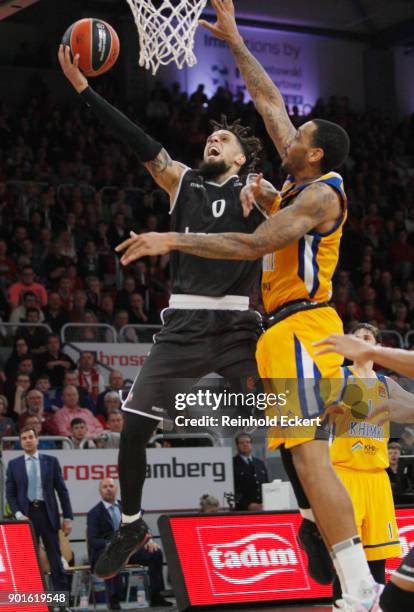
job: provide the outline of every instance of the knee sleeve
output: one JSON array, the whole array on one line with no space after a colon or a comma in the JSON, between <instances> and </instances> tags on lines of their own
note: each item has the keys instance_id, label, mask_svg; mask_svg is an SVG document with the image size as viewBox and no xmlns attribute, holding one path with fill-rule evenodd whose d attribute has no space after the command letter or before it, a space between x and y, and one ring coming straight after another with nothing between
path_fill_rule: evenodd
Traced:
<instances>
[{"instance_id":1,"label":"knee sleeve","mask_svg":"<svg viewBox=\"0 0 414 612\"><path fill-rule=\"evenodd\" d=\"M281 456L284 468L289 479L292 485L298 504L299 508L304 509L310 509L310 504L305 493L301 484L294 465L291 451L283 446L281 448Z\"/></svg>"}]
</instances>

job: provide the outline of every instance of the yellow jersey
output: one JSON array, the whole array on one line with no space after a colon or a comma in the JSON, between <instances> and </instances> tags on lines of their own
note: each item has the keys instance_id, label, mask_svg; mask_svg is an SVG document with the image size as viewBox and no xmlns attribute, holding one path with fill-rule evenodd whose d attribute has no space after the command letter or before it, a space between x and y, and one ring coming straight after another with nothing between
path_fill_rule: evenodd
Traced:
<instances>
[{"instance_id":1,"label":"yellow jersey","mask_svg":"<svg viewBox=\"0 0 414 612\"><path fill-rule=\"evenodd\" d=\"M317 182L327 183L340 195L342 206L342 213L336 224L329 232L319 233L314 230L282 249L265 256L263 261L262 288L263 301L266 312L270 313L288 302L295 300L308 300L318 302L329 301L332 295L332 278L338 263L340 241L347 214L347 201L344 189L342 176L335 172L330 172L312 181L297 185L291 176L287 178L280 193L276 199L270 214L275 214L279 210L291 204L294 200L306 187Z\"/></svg>"},{"instance_id":2,"label":"yellow jersey","mask_svg":"<svg viewBox=\"0 0 414 612\"><path fill-rule=\"evenodd\" d=\"M387 446L389 431L388 426L381 426L369 420L369 415L376 406L389 398L389 391L386 379L381 375L371 379L362 379L352 367L342 367L344 376L340 398L337 404L343 407L343 414L334 414L334 422L332 430L333 438L330 448L331 459L335 467L342 467L354 470L375 471L384 470L389 467L389 462ZM351 400L353 396L355 403Z\"/></svg>"}]
</instances>

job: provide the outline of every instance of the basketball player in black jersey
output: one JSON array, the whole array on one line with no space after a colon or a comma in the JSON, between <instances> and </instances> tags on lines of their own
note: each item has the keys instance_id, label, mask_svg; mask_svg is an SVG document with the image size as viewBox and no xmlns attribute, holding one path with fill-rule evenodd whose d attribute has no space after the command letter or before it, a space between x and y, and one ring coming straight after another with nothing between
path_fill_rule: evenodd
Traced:
<instances>
[{"instance_id":1,"label":"basketball player in black jersey","mask_svg":"<svg viewBox=\"0 0 414 612\"><path fill-rule=\"evenodd\" d=\"M237 391L243 391L243 382L258 377L255 356L256 341L260 332L260 315L249 309L249 298L259 281L260 261L225 261L209 260L176 252L171 257L172 291L169 307L163 314L163 327L156 337L152 349L123 406L125 423L121 438L119 458L119 473L123 511L121 528L95 566L95 573L104 579L117 574L131 554L144 544L148 536L147 528L141 517L141 499L146 469L146 445L158 423L174 411L174 386L171 379L198 379L213 371L227 379L240 381ZM134 150L157 184L169 193L171 204L171 226L174 231L212 233L232 231L251 233L264 221L264 213L257 208L244 217L239 194L245 183L244 174L254 169L260 149L260 141L250 134L250 130L236 122L232 125L215 123L204 148L204 160L199 170L194 170L170 158L165 149L92 90L83 74L78 69L78 58L70 59L69 47L60 46L59 61L65 75L98 119ZM270 210L275 195L272 189L260 204Z\"/></svg>"}]
</instances>

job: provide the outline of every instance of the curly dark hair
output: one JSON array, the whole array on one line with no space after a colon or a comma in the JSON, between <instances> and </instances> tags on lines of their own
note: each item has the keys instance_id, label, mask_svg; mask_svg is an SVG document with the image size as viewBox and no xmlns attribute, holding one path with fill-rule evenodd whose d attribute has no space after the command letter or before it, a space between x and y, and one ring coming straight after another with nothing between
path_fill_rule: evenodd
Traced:
<instances>
[{"instance_id":1,"label":"curly dark hair","mask_svg":"<svg viewBox=\"0 0 414 612\"><path fill-rule=\"evenodd\" d=\"M213 120L209 121L213 131L226 130L234 134L238 140L242 148L247 162L243 165L242 172L245 173L249 173L255 170L260 160L260 155L263 148L260 139L254 136L250 127L242 126L239 118L232 123L229 123L226 115L222 114L220 121Z\"/></svg>"}]
</instances>

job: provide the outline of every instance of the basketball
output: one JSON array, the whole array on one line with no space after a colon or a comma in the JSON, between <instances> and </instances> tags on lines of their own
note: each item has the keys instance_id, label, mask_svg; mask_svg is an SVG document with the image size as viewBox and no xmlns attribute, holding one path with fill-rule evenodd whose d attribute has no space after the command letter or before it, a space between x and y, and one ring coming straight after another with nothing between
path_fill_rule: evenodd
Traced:
<instances>
[{"instance_id":1,"label":"basketball","mask_svg":"<svg viewBox=\"0 0 414 612\"><path fill-rule=\"evenodd\" d=\"M360 420L364 420L368 418L369 414L369 408L367 403L363 401L361 401L354 404L351 408L351 413L354 418Z\"/></svg>"},{"instance_id":2,"label":"basketball","mask_svg":"<svg viewBox=\"0 0 414 612\"><path fill-rule=\"evenodd\" d=\"M361 388L356 384L351 383L345 388L343 396L343 402L347 405L351 407L361 402L363 398L363 394Z\"/></svg>"},{"instance_id":3,"label":"basketball","mask_svg":"<svg viewBox=\"0 0 414 612\"><path fill-rule=\"evenodd\" d=\"M77 54L80 54L79 67L87 77L96 77L108 71L115 63L119 54L120 45L118 36L112 26L104 21L94 18L84 18L72 24L66 31L62 39L63 44L69 46L73 57Z\"/></svg>"}]
</instances>

